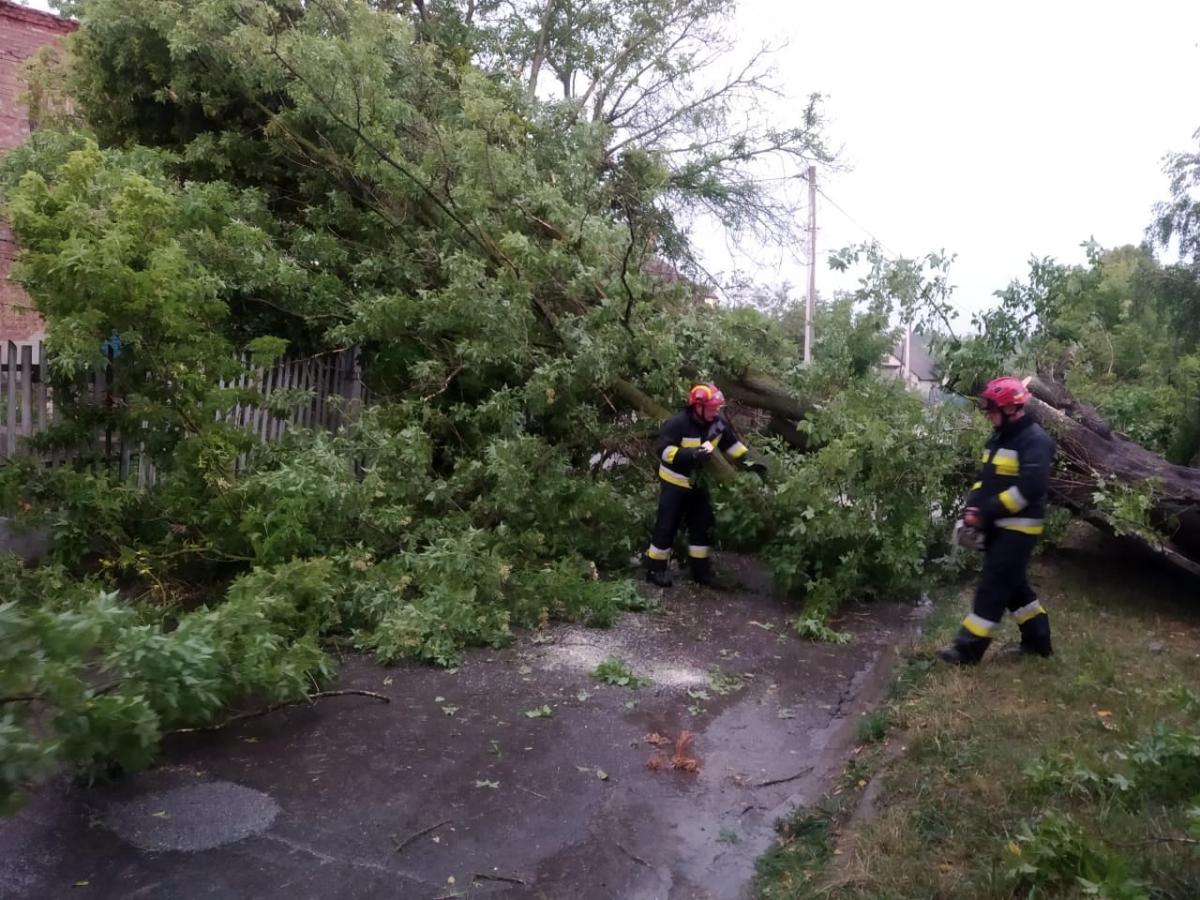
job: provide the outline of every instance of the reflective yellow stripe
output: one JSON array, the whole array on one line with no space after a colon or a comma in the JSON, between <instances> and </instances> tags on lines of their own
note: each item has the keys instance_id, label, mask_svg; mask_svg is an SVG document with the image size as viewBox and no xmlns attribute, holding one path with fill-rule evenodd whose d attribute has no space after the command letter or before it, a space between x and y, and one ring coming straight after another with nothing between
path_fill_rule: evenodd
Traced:
<instances>
[{"instance_id":1,"label":"reflective yellow stripe","mask_svg":"<svg viewBox=\"0 0 1200 900\"><path fill-rule=\"evenodd\" d=\"M662 465L659 470L659 475L662 480L669 483L680 487L687 488L691 488L691 483L689 478L674 471Z\"/></svg>"},{"instance_id":2,"label":"reflective yellow stripe","mask_svg":"<svg viewBox=\"0 0 1200 900\"><path fill-rule=\"evenodd\" d=\"M652 544L647 551L647 555L650 559L657 560L668 560L671 555L671 551L668 549L661 549Z\"/></svg>"},{"instance_id":3,"label":"reflective yellow stripe","mask_svg":"<svg viewBox=\"0 0 1200 900\"><path fill-rule=\"evenodd\" d=\"M977 490L982 489L983 485L982 481L977 481L971 485L971 490Z\"/></svg>"},{"instance_id":4,"label":"reflective yellow stripe","mask_svg":"<svg viewBox=\"0 0 1200 900\"><path fill-rule=\"evenodd\" d=\"M1023 624L1039 615L1047 613L1039 601L1034 601L1016 610L1013 614L1015 619L1018 624Z\"/></svg>"},{"instance_id":5,"label":"reflective yellow stripe","mask_svg":"<svg viewBox=\"0 0 1200 900\"><path fill-rule=\"evenodd\" d=\"M1027 534L1036 535L1042 534L1044 530L1044 521L1041 519L1027 518L1002 518L995 521L996 526L1003 529Z\"/></svg>"},{"instance_id":6,"label":"reflective yellow stripe","mask_svg":"<svg viewBox=\"0 0 1200 900\"><path fill-rule=\"evenodd\" d=\"M1019 456L1016 450L1002 449L997 451L992 461L994 463L997 474L1004 476L1016 476L1019 472Z\"/></svg>"},{"instance_id":7,"label":"reflective yellow stripe","mask_svg":"<svg viewBox=\"0 0 1200 900\"><path fill-rule=\"evenodd\" d=\"M726 452L730 459L737 461L748 452L748 447L739 441L732 445Z\"/></svg>"},{"instance_id":8,"label":"reflective yellow stripe","mask_svg":"<svg viewBox=\"0 0 1200 900\"><path fill-rule=\"evenodd\" d=\"M686 437L681 439L680 446L687 448L695 448L700 446L702 442L702 439L698 437Z\"/></svg>"},{"instance_id":9,"label":"reflective yellow stripe","mask_svg":"<svg viewBox=\"0 0 1200 900\"><path fill-rule=\"evenodd\" d=\"M692 558L707 558L711 552L709 546L689 545L688 550L688 555Z\"/></svg>"},{"instance_id":10,"label":"reflective yellow stripe","mask_svg":"<svg viewBox=\"0 0 1200 900\"><path fill-rule=\"evenodd\" d=\"M992 631L998 623L987 620L971 612L962 622L963 627L972 634L979 637L989 637Z\"/></svg>"},{"instance_id":11,"label":"reflective yellow stripe","mask_svg":"<svg viewBox=\"0 0 1200 900\"><path fill-rule=\"evenodd\" d=\"M662 455L662 459L667 463L673 463L677 454L679 447L675 445L670 445L664 449Z\"/></svg>"},{"instance_id":12,"label":"reflective yellow stripe","mask_svg":"<svg viewBox=\"0 0 1200 900\"><path fill-rule=\"evenodd\" d=\"M990 452L985 448L980 457L980 462L984 463L988 463L990 460Z\"/></svg>"},{"instance_id":13,"label":"reflective yellow stripe","mask_svg":"<svg viewBox=\"0 0 1200 900\"><path fill-rule=\"evenodd\" d=\"M1029 504L1027 502L1017 487L1014 486L1007 489L999 494L999 499L1006 510L1012 513L1016 513Z\"/></svg>"}]
</instances>

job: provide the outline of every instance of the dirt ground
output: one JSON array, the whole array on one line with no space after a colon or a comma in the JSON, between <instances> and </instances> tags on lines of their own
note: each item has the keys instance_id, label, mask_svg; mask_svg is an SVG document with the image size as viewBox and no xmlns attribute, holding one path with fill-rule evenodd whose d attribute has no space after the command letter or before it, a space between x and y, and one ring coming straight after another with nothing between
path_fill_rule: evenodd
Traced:
<instances>
[{"instance_id":1,"label":"dirt ground","mask_svg":"<svg viewBox=\"0 0 1200 900\"><path fill-rule=\"evenodd\" d=\"M219 732L170 738L157 768L106 785L48 784L16 818L0 822L0 898L198 898L620 898L624 900L691 900L745 897L757 857L772 841L774 820L796 804L812 802L830 788L842 770L858 717L879 694L896 647L912 635L922 611L915 605L883 604L850 608L838 624L855 636L846 647L800 642L786 631L787 606L769 596L761 571L748 559L723 559L743 589L725 593L679 586L665 593L659 613L628 615L609 631L563 626L522 636L504 650L472 650L456 671L414 666L383 668L360 656L345 659L337 687L369 689L392 698L390 705L367 697L339 697L250 719ZM690 730L698 772L673 770L668 746L657 771L646 764L656 752L647 735L676 736ZM600 683L591 670L609 656L621 657L648 683L635 690Z\"/></svg>"}]
</instances>

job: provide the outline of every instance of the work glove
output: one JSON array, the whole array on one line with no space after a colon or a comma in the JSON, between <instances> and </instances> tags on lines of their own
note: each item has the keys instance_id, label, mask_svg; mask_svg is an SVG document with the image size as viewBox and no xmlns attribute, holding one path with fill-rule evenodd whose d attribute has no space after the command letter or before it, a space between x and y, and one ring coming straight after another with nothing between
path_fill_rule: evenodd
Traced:
<instances>
[{"instance_id":1,"label":"work glove","mask_svg":"<svg viewBox=\"0 0 1200 900\"><path fill-rule=\"evenodd\" d=\"M713 452L713 448L710 442L694 448L681 448L677 454L677 458L687 462L696 463L701 463L709 459Z\"/></svg>"},{"instance_id":2,"label":"work glove","mask_svg":"<svg viewBox=\"0 0 1200 900\"><path fill-rule=\"evenodd\" d=\"M723 419L719 418L710 423L706 437L709 442L713 441L720 437L726 430L726 424Z\"/></svg>"}]
</instances>

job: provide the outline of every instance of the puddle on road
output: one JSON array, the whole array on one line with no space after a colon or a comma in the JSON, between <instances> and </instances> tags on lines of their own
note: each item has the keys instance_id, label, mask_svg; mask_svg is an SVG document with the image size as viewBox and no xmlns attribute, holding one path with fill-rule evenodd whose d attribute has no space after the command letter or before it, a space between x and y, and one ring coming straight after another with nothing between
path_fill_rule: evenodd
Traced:
<instances>
[{"instance_id":1,"label":"puddle on road","mask_svg":"<svg viewBox=\"0 0 1200 900\"><path fill-rule=\"evenodd\" d=\"M129 844L146 851L197 851L215 848L261 833L271 826L279 812L279 805L267 794L226 781L211 781L145 794L131 800L113 803L102 817L105 825Z\"/></svg>"}]
</instances>

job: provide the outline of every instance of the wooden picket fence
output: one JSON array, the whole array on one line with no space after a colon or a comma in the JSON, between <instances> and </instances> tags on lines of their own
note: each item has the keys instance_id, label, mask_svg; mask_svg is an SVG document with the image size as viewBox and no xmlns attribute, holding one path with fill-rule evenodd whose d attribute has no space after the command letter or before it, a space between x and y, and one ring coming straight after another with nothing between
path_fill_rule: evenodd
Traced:
<instances>
[{"instance_id":1,"label":"wooden picket fence","mask_svg":"<svg viewBox=\"0 0 1200 900\"><path fill-rule=\"evenodd\" d=\"M336 430L357 416L366 399L356 347L305 358L285 359L271 366L255 366L248 354L239 359L244 372L234 382L222 382L222 386L258 391L260 401L249 403L238 403L216 417L267 442L279 441L290 428ZM53 389L43 376L44 348L40 345L0 342L0 461L34 452L28 439L52 426L57 416ZM139 434L123 435L105 431L96 434L74 452L56 451L39 454L45 466L59 466L81 457L115 467L122 479L136 477L139 486L153 484L157 476L153 463L144 452ZM88 372L86 389L97 406L114 403L112 361ZM303 398L281 415L269 410L271 397L286 391L303 391Z\"/></svg>"}]
</instances>

